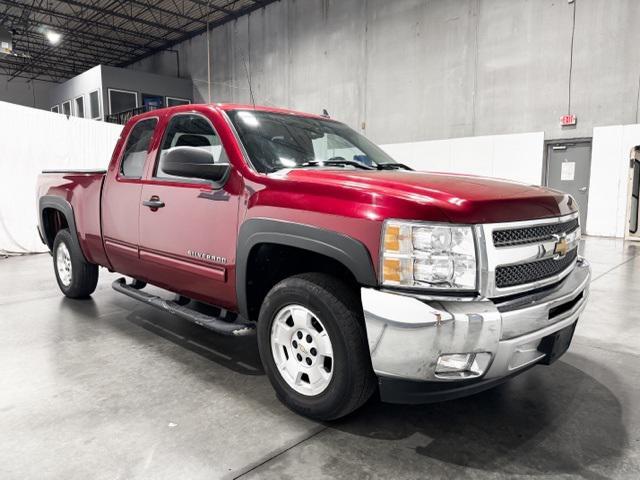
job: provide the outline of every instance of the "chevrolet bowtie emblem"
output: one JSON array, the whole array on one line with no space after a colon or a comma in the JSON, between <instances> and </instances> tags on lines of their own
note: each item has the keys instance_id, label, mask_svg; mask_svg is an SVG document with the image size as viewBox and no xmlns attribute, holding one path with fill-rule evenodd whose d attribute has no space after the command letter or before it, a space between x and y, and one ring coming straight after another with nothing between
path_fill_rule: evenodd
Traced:
<instances>
[{"instance_id":1,"label":"chevrolet bowtie emblem","mask_svg":"<svg viewBox=\"0 0 640 480\"><path fill-rule=\"evenodd\" d=\"M568 250L569 246L569 244L564 236L559 238L557 242L555 244L554 250L554 254L563 257L565 256Z\"/></svg>"}]
</instances>

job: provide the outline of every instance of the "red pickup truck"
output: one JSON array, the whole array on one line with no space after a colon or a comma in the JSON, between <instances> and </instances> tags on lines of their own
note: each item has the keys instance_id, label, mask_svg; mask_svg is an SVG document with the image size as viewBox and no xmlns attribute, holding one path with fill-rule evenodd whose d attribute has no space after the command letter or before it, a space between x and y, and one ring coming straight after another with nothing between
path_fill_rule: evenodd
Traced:
<instances>
[{"instance_id":1,"label":"red pickup truck","mask_svg":"<svg viewBox=\"0 0 640 480\"><path fill-rule=\"evenodd\" d=\"M486 178L415 171L393 159L359 133L329 118L284 110L243 105L215 104L182 106L149 112L131 119L124 128L106 171L46 171L38 178L39 234L52 253L56 279L65 296L84 299L95 291L99 265L133 279L113 282L115 290L231 337L256 333L263 366L280 399L296 412L318 419L337 419L360 406L377 390L383 402L422 403L468 395L495 385L537 364L550 364L567 350L587 297L591 268L577 253L580 233L577 204L571 196L545 188ZM148 283L176 293L175 299L161 298L143 290ZM215 315L195 310L193 300L214 306Z\"/></svg>"}]
</instances>

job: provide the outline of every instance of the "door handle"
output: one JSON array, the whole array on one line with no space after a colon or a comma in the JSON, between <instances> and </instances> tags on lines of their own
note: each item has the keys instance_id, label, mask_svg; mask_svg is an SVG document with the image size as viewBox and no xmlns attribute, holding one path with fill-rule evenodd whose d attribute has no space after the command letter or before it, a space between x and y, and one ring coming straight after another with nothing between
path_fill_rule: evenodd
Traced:
<instances>
[{"instance_id":1,"label":"door handle","mask_svg":"<svg viewBox=\"0 0 640 480\"><path fill-rule=\"evenodd\" d=\"M148 207L153 211L158 211L156 210L165 206L165 203L159 199L159 197L154 195L148 200L143 201L141 205Z\"/></svg>"},{"instance_id":2,"label":"door handle","mask_svg":"<svg viewBox=\"0 0 640 480\"><path fill-rule=\"evenodd\" d=\"M588 188L588 187L585 186L585 187L578 188L578 191L582 193L583 193L587 192Z\"/></svg>"}]
</instances>

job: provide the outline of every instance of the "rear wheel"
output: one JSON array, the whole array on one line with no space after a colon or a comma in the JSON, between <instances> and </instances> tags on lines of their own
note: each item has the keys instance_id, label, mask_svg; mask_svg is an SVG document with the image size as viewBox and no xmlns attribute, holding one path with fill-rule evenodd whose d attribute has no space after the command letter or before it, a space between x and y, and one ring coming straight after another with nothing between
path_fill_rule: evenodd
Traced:
<instances>
[{"instance_id":1,"label":"rear wheel","mask_svg":"<svg viewBox=\"0 0 640 480\"><path fill-rule=\"evenodd\" d=\"M54 269L58 285L62 292L69 298L85 298L91 295L96 289L98 278L98 266L87 262L79 248L74 241L68 229L61 229L57 234L54 241L53 250L53 257Z\"/></svg>"},{"instance_id":2,"label":"rear wheel","mask_svg":"<svg viewBox=\"0 0 640 480\"><path fill-rule=\"evenodd\" d=\"M287 278L273 287L264 300L258 322L258 340L261 358L266 372L280 400L297 413L319 420L333 420L346 415L361 406L371 395L375 388L375 377L372 371L362 312L356 291L335 277L318 273L308 273Z\"/></svg>"}]
</instances>

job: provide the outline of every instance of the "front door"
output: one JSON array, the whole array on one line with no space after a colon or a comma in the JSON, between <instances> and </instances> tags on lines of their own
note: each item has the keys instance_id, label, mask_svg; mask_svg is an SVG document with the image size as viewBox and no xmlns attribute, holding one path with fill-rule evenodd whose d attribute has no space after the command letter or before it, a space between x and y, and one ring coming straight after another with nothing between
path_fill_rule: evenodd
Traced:
<instances>
[{"instance_id":1,"label":"front door","mask_svg":"<svg viewBox=\"0 0 640 480\"><path fill-rule=\"evenodd\" d=\"M142 188L142 177L154 136L158 118L153 117L140 120L132 126L127 135L126 142L115 165L115 169L106 173L109 177L104 183L104 190L101 196L101 221L105 249L110 262L114 269L123 274L139 279L144 279L144 272L140 270L140 266L138 250L139 238L139 213Z\"/></svg>"},{"instance_id":2,"label":"front door","mask_svg":"<svg viewBox=\"0 0 640 480\"><path fill-rule=\"evenodd\" d=\"M590 171L591 155L591 141L559 141L547 143L547 186L569 194L577 201L580 211L580 220L583 232L585 230L588 204Z\"/></svg>"},{"instance_id":3,"label":"front door","mask_svg":"<svg viewBox=\"0 0 640 480\"><path fill-rule=\"evenodd\" d=\"M188 297L226 307L235 305L235 292L234 277L229 270L235 263L236 240L239 193L237 178L233 175L221 189L216 190L209 181L190 178L176 177L163 171L163 161L168 151L181 147L200 148L210 152L214 163L228 164L227 156L220 139L210 121L202 115L194 113L178 113L169 119L156 159L150 166L142 189L140 217L140 257L148 278L153 283L177 292Z\"/></svg>"}]
</instances>

